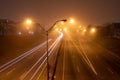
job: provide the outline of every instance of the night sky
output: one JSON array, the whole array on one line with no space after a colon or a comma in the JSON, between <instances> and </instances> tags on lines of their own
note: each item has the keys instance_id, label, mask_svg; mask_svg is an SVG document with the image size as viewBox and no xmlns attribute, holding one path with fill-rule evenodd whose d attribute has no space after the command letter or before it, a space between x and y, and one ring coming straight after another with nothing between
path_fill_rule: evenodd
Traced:
<instances>
[{"instance_id":1,"label":"night sky","mask_svg":"<svg viewBox=\"0 0 120 80\"><path fill-rule=\"evenodd\" d=\"M35 21L40 23L45 26L51 25L53 23L57 20L65 18L71 18L71 17L76 19L81 25L86 25L91 24L96 25L105 23L110 22L120 22L120 0L0 0L0 19L8 19L20 21L24 20L24 19L29 17L31 18Z\"/></svg>"}]
</instances>

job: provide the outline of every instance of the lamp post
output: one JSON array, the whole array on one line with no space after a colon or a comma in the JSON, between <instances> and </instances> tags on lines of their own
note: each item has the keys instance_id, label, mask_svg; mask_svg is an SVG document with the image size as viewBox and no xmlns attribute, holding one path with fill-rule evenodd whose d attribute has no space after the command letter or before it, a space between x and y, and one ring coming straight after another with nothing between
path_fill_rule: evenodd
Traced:
<instances>
[{"instance_id":1,"label":"lamp post","mask_svg":"<svg viewBox=\"0 0 120 80\"><path fill-rule=\"evenodd\" d=\"M47 45L46 43L47 49L47 57L46 55L47 59L47 80L49 80L49 54L48 47L49 49L48 43L48 39L49 33L58 22L63 21L61 22L66 22L68 20L64 19L63 20L59 20L54 23L48 30L44 30L46 29L44 28L38 23L36 24L39 25L39 26L46 34L47 39L46 37L47 41ZM26 22L27 24L31 24L32 21L31 20L27 20Z\"/></svg>"},{"instance_id":2,"label":"lamp post","mask_svg":"<svg viewBox=\"0 0 120 80\"><path fill-rule=\"evenodd\" d=\"M51 27L46 31L47 41L47 80L49 80L49 58L48 45L48 35L49 33L57 23L61 21L66 22L68 20L64 19L63 20L59 20L55 22L52 26L53 27Z\"/></svg>"}]
</instances>

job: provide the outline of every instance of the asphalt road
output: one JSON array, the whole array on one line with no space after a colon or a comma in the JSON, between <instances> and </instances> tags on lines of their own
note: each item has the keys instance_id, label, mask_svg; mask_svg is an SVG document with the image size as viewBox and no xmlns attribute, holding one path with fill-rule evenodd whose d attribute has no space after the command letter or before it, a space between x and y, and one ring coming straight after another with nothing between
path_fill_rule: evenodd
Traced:
<instances>
[{"instance_id":1,"label":"asphalt road","mask_svg":"<svg viewBox=\"0 0 120 80\"><path fill-rule=\"evenodd\" d=\"M33 70L36 71L36 66L38 66L42 63L40 62L32 69L32 68L38 60L39 59L41 59L39 58L44 59L42 58L41 58L42 56L44 52L45 54L45 42L42 46L40 43L40 45L29 51L23 54L25 54L25 55L17 57L17 58L9 63L8 61L9 64L6 63L6 65L2 67L1 65L0 70L0 80L28 80L31 78L29 78L32 74L33 76L33 71L32 73ZM27 76L27 79L26 78Z\"/></svg>"},{"instance_id":2,"label":"asphalt road","mask_svg":"<svg viewBox=\"0 0 120 80\"><path fill-rule=\"evenodd\" d=\"M54 80L120 80L120 57L108 50L101 46L97 43L94 42L86 37L77 37L65 36L60 49L59 54L58 61L56 66L57 66L54 78Z\"/></svg>"},{"instance_id":3,"label":"asphalt road","mask_svg":"<svg viewBox=\"0 0 120 80\"><path fill-rule=\"evenodd\" d=\"M36 80L38 78L46 64L46 61L47 57L46 59L47 54L46 47L46 41L44 42L41 44L40 44L32 49L26 52L12 60L0 66L0 80ZM48 40L49 42L49 56L50 58L53 54L53 52L59 44L61 40L62 36L62 33L59 37L54 40L50 39Z\"/></svg>"},{"instance_id":4,"label":"asphalt road","mask_svg":"<svg viewBox=\"0 0 120 80\"><path fill-rule=\"evenodd\" d=\"M97 43L86 37L77 37L68 35L63 38L62 43L61 41L62 37L62 33L56 40L53 40L49 39L49 57L50 73L50 78L54 77L54 80L120 80L120 57L115 54L112 52L106 49L102 46ZM7 63L1 66L0 67L0 80L46 80L47 77L46 72L46 42L43 43L37 46L29 51ZM52 74L55 72L55 75ZM56 68L55 66L56 63Z\"/></svg>"}]
</instances>

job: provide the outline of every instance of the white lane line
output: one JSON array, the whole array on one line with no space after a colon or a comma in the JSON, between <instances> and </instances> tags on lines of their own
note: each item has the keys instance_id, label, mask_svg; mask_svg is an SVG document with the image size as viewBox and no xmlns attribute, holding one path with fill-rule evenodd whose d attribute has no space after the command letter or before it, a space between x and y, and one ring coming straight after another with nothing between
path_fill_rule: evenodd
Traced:
<instances>
[{"instance_id":1,"label":"white lane line","mask_svg":"<svg viewBox=\"0 0 120 80\"><path fill-rule=\"evenodd\" d=\"M19 56L10 61L5 64L1 66L0 67L0 72L1 72L5 70L19 61L31 54L40 48L44 45L46 44L46 40L45 42L41 44L30 50ZM48 40L51 41L51 39Z\"/></svg>"},{"instance_id":2,"label":"white lane line","mask_svg":"<svg viewBox=\"0 0 120 80\"><path fill-rule=\"evenodd\" d=\"M96 75L98 74L97 72L93 66L90 60L89 60L89 58L87 57L86 53L82 47L80 42L80 44L82 50L82 53L81 54L86 63L85 61L94 73ZM78 51L81 52L80 49L77 47L73 41L71 41L77 49ZM83 53L83 54L82 54Z\"/></svg>"},{"instance_id":3,"label":"white lane line","mask_svg":"<svg viewBox=\"0 0 120 80\"><path fill-rule=\"evenodd\" d=\"M81 45L81 47L82 51L85 56L86 60L88 63L88 64L96 75L98 74L93 66L91 62L86 54L86 53L83 49Z\"/></svg>"},{"instance_id":4,"label":"white lane line","mask_svg":"<svg viewBox=\"0 0 120 80\"><path fill-rule=\"evenodd\" d=\"M46 51L42 56L43 57L40 57L38 61L30 68L24 76L23 78L22 76L22 80L28 75L39 62L44 58L47 53ZM58 44L58 40L61 38L56 39L56 40L51 46L48 50L49 51L51 52L48 54L49 56L52 51L54 47ZM51 48L52 50L50 51ZM55 45L55 46L54 46L54 45ZM52 48L52 47L53 47L53 48Z\"/></svg>"},{"instance_id":5,"label":"white lane line","mask_svg":"<svg viewBox=\"0 0 120 80\"><path fill-rule=\"evenodd\" d=\"M15 69L14 67L13 69L12 69L8 72L5 74L7 75L11 74Z\"/></svg>"}]
</instances>

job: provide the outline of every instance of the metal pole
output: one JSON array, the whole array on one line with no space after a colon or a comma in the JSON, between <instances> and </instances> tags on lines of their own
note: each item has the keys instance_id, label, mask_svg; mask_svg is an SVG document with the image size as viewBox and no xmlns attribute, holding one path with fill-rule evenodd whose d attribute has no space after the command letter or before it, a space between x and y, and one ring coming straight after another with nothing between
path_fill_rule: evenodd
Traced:
<instances>
[{"instance_id":1,"label":"metal pole","mask_svg":"<svg viewBox=\"0 0 120 80\"><path fill-rule=\"evenodd\" d=\"M48 45L48 31L46 31L47 39L47 80L49 80L49 58Z\"/></svg>"}]
</instances>

